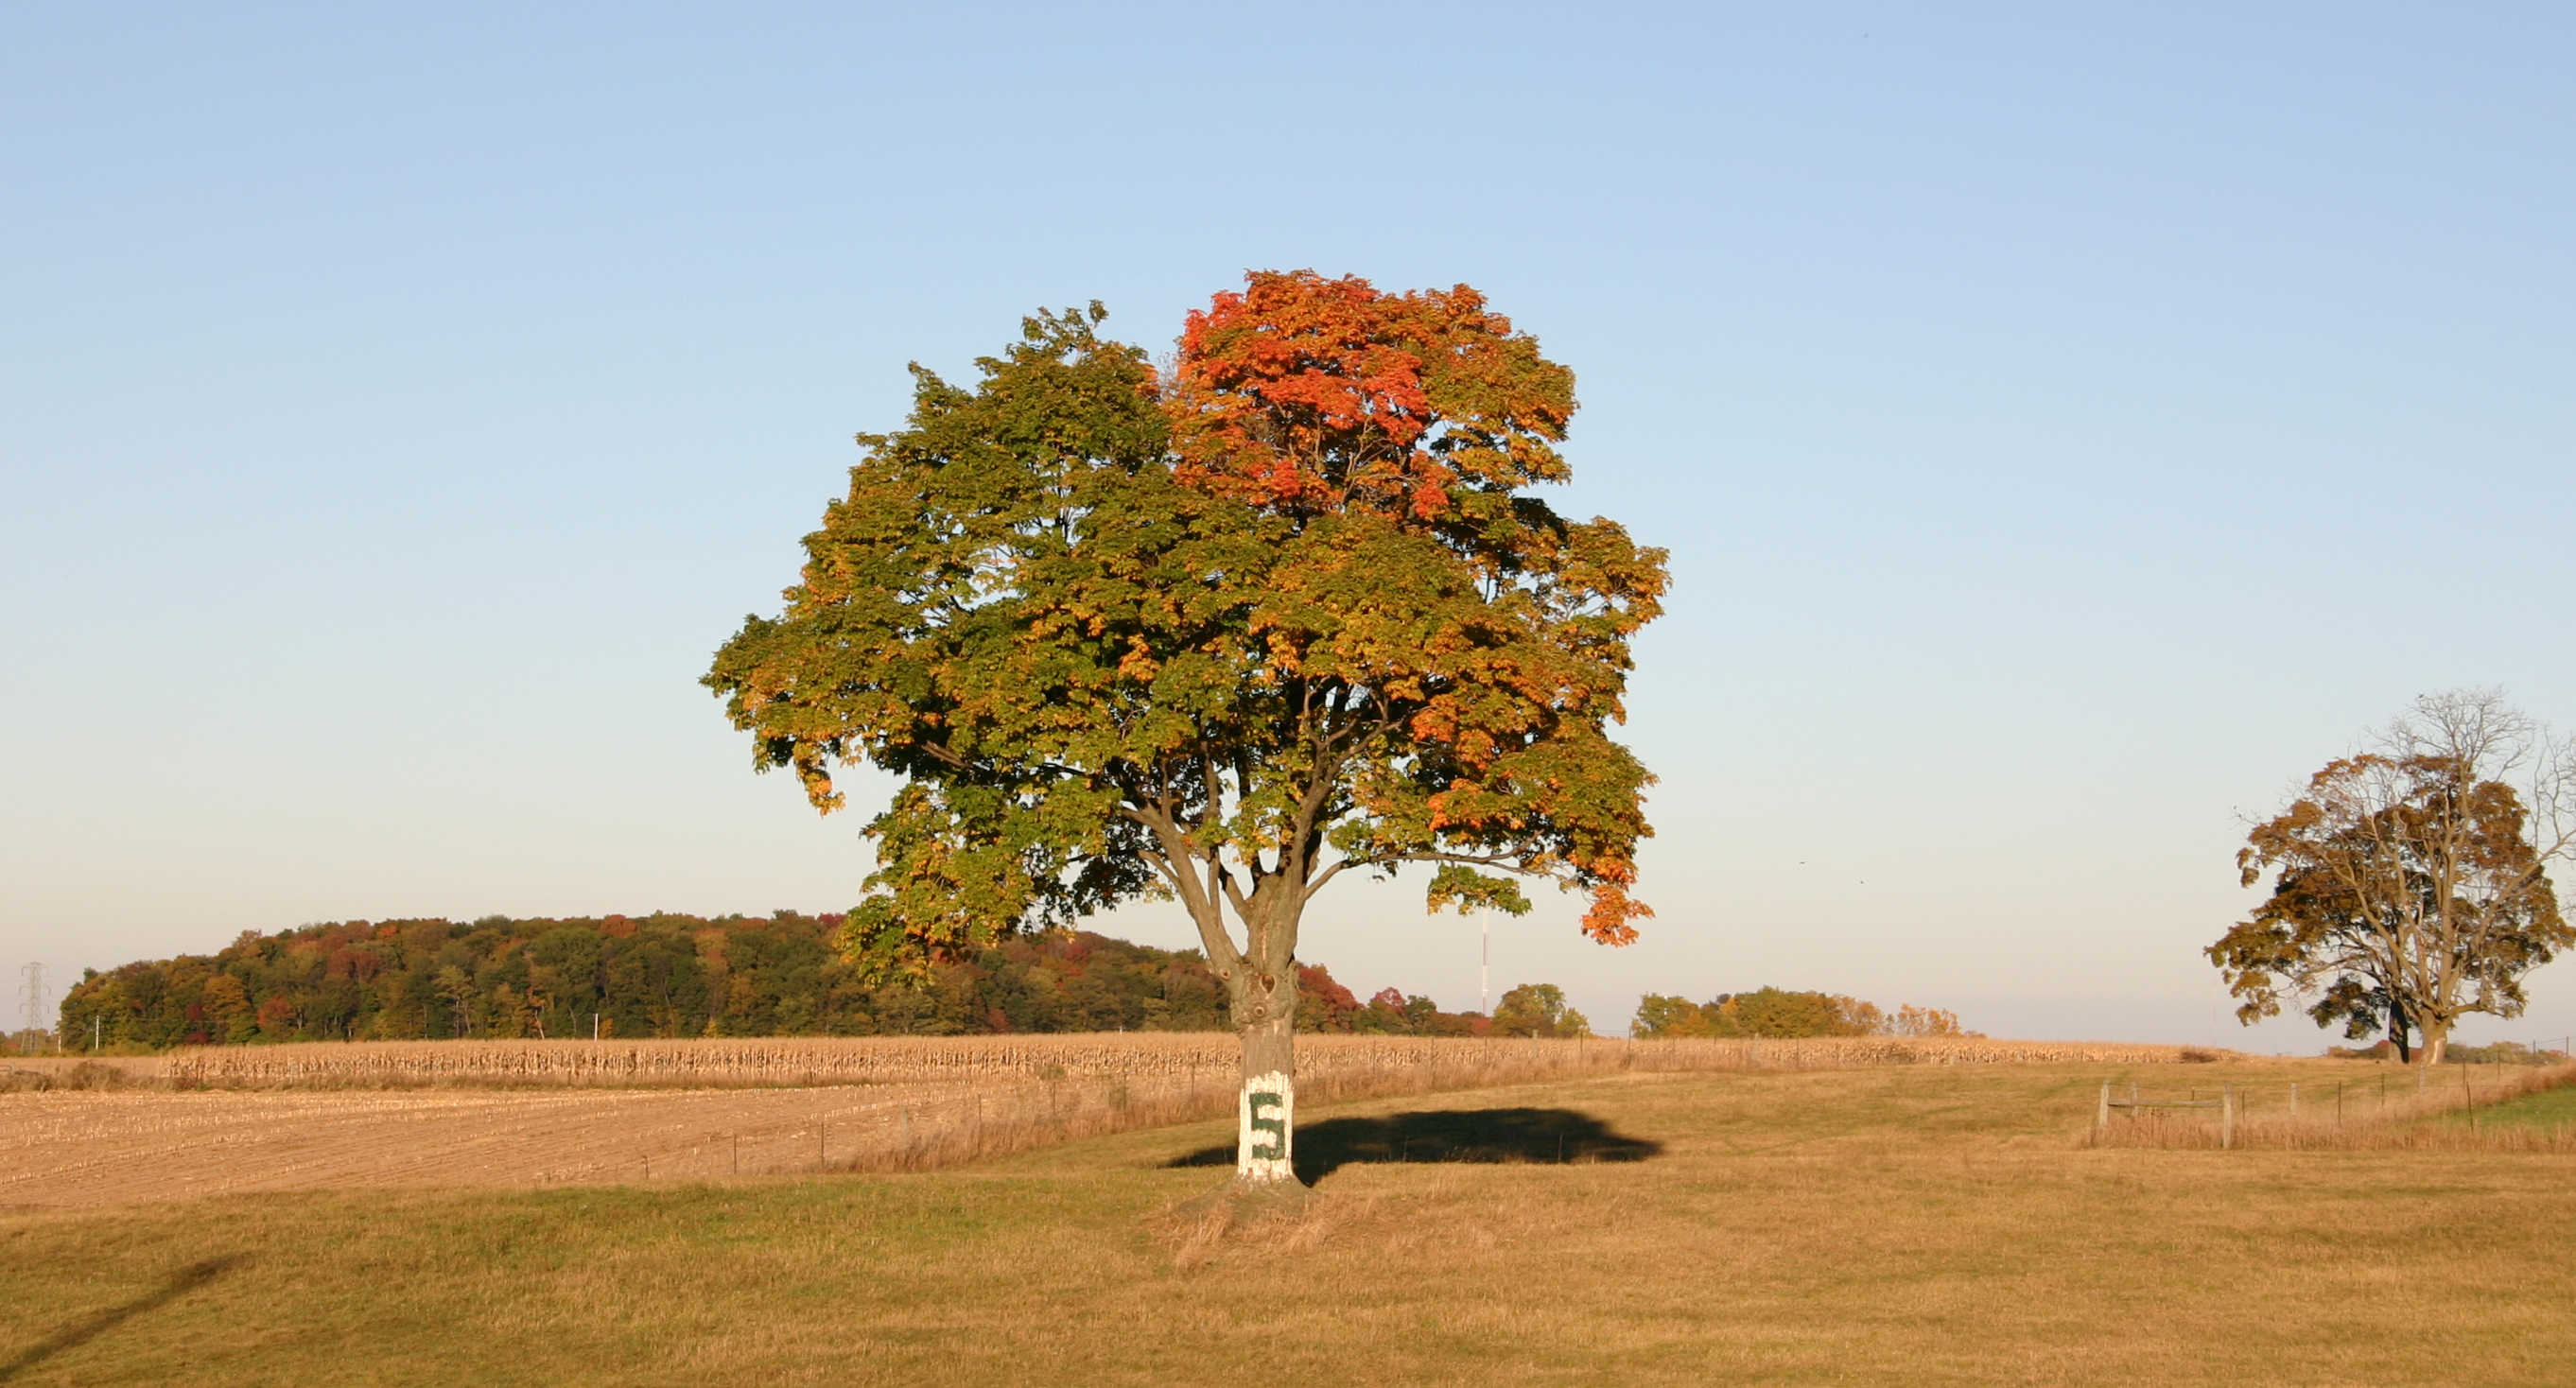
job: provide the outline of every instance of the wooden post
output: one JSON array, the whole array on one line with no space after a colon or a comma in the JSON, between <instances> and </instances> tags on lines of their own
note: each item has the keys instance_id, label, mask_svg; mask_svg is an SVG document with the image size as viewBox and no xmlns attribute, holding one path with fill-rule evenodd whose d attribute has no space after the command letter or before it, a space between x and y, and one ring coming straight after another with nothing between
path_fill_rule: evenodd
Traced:
<instances>
[{"instance_id":1,"label":"wooden post","mask_svg":"<svg viewBox=\"0 0 2576 1388\"><path fill-rule=\"evenodd\" d=\"M2235 1114L2232 1081L2223 1086L2221 1103L2222 1111L2222 1150L2232 1149L2232 1136Z\"/></svg>"},{"instance_id":2,"label":"wooden post","mask_svg":"<svg viewBox=\"0 0 2576 1388\"><path fill-rule=\"evenodd\" d=\"M2102 1084L2097 1109L2095 1131L2097 1136L2107 1128L2110 1109L2110 1083L2106 1081Z\"/></svg>"},{"instance_id":3,"label":"wooden post","mask_svg":"<svg viewBox=\"0 0 2576 1388\"><path fill-rule=\"evenodd\" d=\"M2297 1082L2292 1082L2289 1087L2288 1113L2290 1118L2295 1121L2298 1115L2299 1099L2299 1087Z\"/></svg>"}]
</instances>

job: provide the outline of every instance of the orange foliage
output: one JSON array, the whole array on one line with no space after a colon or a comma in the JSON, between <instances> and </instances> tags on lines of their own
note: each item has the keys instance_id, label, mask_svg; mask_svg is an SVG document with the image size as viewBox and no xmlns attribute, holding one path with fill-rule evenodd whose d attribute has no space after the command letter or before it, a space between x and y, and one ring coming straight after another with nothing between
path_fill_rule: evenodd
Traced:
<instances>
[{"instance_id":1,"label":"orange foliage","mask_svg":"<svg viewBox=\"0 0 2576 1388\"><path fill-rule=\"evenodd\" d=\"M1217 293L1209 309L1188 314L1177 371L1168 389L1179 481L1235 500L1321 511L1364 509L1419 521L1442 517L1461 483L1501 489L1566 478L1566 467L1550 445L1562 439L1572 408L1570 372L1546 359L1471 287L1384 295L1358 276L1329 280L1311 271L1253 273L1245 291Z\"/></svg>"}]
</instances>

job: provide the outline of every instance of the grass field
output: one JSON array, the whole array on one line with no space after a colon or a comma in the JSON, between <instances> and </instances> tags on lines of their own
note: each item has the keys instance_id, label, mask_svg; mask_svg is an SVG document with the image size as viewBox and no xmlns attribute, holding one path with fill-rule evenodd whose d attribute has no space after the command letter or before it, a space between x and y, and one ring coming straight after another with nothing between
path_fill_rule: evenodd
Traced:
<instances>
[{"instance_id":1,"label":"grass field","mask_svg":"<svg viewBox=\"0 0 2576 1388\"><path fill-rule=\"evenodd\" d=\"M453 1041L213 1047L103 1063L73 1056L0 1068L0 1207L107 1204L318 1188L583 1185L949 1167L1095 1135L1217 1118L1234 1110L1240 1054L1230 1035L1128 1034L626 1041ZM2172 1046L2000 1041L1969 1037L1630 1042L1593 1039L1441 1039L1339 1035L1308 1037L1298 1046L1299 1095L1308 1105L1648 1071L1726 1071L2074 1060L2197 1073L2205 1053Z\"/></svg>"},{"instance_id":2,"label":"grass field","mask_svg":"<svg viewBox=\"0 0 2576 1388\"><path fill-rule=\"evenodd\" d=\"M1229 1129L1216 1124L1116 1134L942 1172L522 1191L303 1192L100 1209L0 1213L0 1379L11 1383L372 1384L1412 1384L2564 1384L2576 1354L2566 1236L2576 1225L2576 1158L2554 1153L2386 1149L2209 1151L2084 1145L2100 1082L2138 1077L2111 1066L2001 1065L1800 1072L1641 1073L1301 1109L1300 1153L1324 1198L1304 1221L1221 1231L1162 1213L1212 1184ZM2249 1096L2376 1071L2318 1061L2194 1066L2193 1084L2235 1083Z\"/></svg>"},{"instance_id":3,"label":"grass field","mask_svg":"<svg viewBox=\"0 0 2576 1388\"><path fill-rule=\"evenodd\" d=\"M2576 1133L2576 1087L2561 1087L2514 1099L2499 1106L2480 1109L2475 1114L2475 1124L2484 1127L2531 1130L2551 1134ZM2470 1115L2464 1114L2445 1115L2445 1125L2455 1128L2470 1125Z\"/></svg>"}]
</instances>

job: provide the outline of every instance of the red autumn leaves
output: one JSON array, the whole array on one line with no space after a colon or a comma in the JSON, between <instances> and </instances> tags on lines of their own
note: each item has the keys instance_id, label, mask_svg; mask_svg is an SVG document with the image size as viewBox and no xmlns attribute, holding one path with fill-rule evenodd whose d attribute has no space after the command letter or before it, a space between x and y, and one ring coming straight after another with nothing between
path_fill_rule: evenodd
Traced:
<instances>
[{"instance_id":1,"label":"red autumn leaves","mask_svg":"<svg viewBox=\"0 0 2576 1388\"><path fill-rule=\"evenodd\" d=\"M1344 674L1356 684L1417 690L1443 686L1409 722L1414 737L1448 747L1458 777L1429 803L1433 831L1524 825L1533 815L1566 823L1635 820L1634 791L1494 765L1499 748L1521 743L1548 708L1590 722L1592 698L1615 700L1615 674L1585 642L1502 640L1499 629L1561 631L1582 621L1512 589L1511 577L1535 569L1564 574L1569 533L1518 524L1508 496L1515 488L1568 476L1557 449L1575 406L1572 377L1469 287L1386 295L1356 276L1333 279L1301 271L1252 273L1243 292L1223 292L1187 319L1176 367L1161 384L1179 482L1217 496L1293 516L1374 521L1397 535L1438 535L1473 576L1474 586L1496 592L1427 645L1381 649ZM1652 913L1630 898L1632 830L1584 838L1567 859L1590 882L1593 901L1581 928L1602 943L1625 944L1636 936L1630 920ZM1620 576L1636 623L1650 616L1663 581L1658 556ZM1373 624L1354 611L1334 644L1350 652ZM1379 563L1393 556L1377 544L1352 542Z\"/></svg>"},{"instance_id":2,"label":"red autumn leaves","mask_svg":"<svg viewBox=\"0 0 2576 1388\"><path fill-rule=\"evenodd\" d=\"M1384 295L1356 276L1336 279L1302 271L1253 273L1245 291L1217 293L1209 309L1188 314L1177 371L1166 392L1181 481L1233 499L1326 511L1357 507L1424 521L1442 516L1462 482L1504 489L1565 476L1554 450L1573 408L1570 373L1548 361L1471 287Z\"/></svg>"}]
</instances>

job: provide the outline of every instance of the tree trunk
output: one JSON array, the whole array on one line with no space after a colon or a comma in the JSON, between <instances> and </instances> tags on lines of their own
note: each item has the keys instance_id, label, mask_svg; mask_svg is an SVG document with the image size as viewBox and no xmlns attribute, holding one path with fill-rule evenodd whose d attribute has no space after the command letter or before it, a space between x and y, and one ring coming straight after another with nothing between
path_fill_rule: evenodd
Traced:
<instances>
[{"instance_id":1,"label":"tree trunk","mask_svg":"<svg viewBox=\"0 0 2576 1388\"><path fill-rule=\"evenodd\" d=\"M2429 1024L2419 1024L2418 1029L2422 1039L2418 1049L2423 1063L2429 1066L2442 1063L2447 1047L2447 1027Z\"/></svg>"},{"instance_id":2,"label":"tree trunk","mask_svg":"<svg viewBox=\"0 0 2576 1388\"><path fill-rule=\"evenodd\" d=\"M2401 1064L2412 1064L2412 1054L2408 1039L2408 1023L2401 1005L2392 1000L2390 1007L2390 1018L2388 1026L2388 1034Z\"/></svg>"},{"instance_id":3,"label":"tree trunk","mask_svg":"<svg viewBox=\"0 0 2576 1388\"><path fill-rule=\"evenodd\" d=\"M1227 982L1241 1047L1236 1183L1261 1188L1296 1183L1291 1153L1294 1125L1294 1078L1293 1031L1298 992L1294 950L1299 914L1294 898L1282 901L1264 890L1246 913L1246 948Z\"/></svg>"},{"instance_id":4,"label":"tree trunk","mask_svg":"<svg viewBox=\"0 0 2576 1388\"><path fill-rule=\"evenodd\" d=\"M1249 1186L1296 1181L1291 1155L1294 1126L1293 973L1288 989L1291 1001L1287 1007L1264 1009L1266 1014L1241 1026L1241 1088L1238 1111L1238 1154L1236 1181Z\"/></svg>"}]
</instances>

